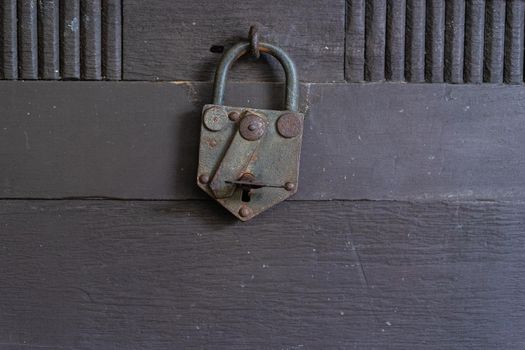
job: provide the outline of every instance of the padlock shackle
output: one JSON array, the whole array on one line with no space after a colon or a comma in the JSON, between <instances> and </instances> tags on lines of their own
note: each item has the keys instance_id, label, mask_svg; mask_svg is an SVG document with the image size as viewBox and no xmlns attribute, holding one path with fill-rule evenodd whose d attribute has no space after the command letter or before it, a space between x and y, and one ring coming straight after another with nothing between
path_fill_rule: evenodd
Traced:
<instances>
[{"instance_id":1,"label":"padlock shackle","mask_svg":"<svg viewBox=\"0 0 525 350\"><path fill-rule=\"evenodd\" d=\"M298 106L299 84L295 65L287 53L280 48L270 44L261 42L259 45L260 52L270 54L278 60L284 68L286 79L286 109L293 112L298 112ZM235 61L244 55L250 52L250 42L241 42L230 48L223 56L215 73L214 92L214 97L213 104L222 105L224 100L224 94L227 77L228 72Z\"/></svg>"}]
</instances>

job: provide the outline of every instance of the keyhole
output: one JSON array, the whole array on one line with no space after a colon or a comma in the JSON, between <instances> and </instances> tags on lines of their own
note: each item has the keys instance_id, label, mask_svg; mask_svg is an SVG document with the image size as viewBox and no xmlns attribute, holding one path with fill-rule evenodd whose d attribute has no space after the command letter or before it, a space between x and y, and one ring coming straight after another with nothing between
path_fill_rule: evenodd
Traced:
<instances>
[{"instance_id":1,"label":"keyhole","mask_svg":"<svg viewBox=\"0 0 525 350\"><path fill-rule=\"evenodd\" d=\"M242 194L242 202L250 202L251 199L250 192L251 191L243 189Z\"/></svg>"}]
</instances>

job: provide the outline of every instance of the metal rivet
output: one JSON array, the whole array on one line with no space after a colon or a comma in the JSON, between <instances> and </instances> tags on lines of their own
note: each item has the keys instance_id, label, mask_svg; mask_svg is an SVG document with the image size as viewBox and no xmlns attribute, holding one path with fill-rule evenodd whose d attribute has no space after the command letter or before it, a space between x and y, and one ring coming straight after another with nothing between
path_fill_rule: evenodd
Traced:
<instances>
[{"instance_id":1,"label":"metal rivet","mask_svg":"<svg viewBox=\"0 0 525 350\"><path fill-rule=\"evenodd\" d=\"M203 119L204 125L211 131L219 131L224 128L228 120L228 116L223 108L217 106L213 106L205 111Z\"/></svg>"},{"instance_id":2,"label":"metal rivet","mask_svg":"<svg viewBox=\"0 0 525 350\"><path fill-rule=\"evenodd\" d=\"M207 174L203 174L199 176L199 182L202 184L208 184L210 180L209 176Z\"/></svg>"},{"instance_id":3,"label":"metal rivet","mask_svg":"<svg viewBox=\"0 0 525 350\"><path fill-rule=\"evenodd\" d=\"M228 116L231 121L236 122L240 119L240 113L236 111L232 111L234 112L230 112Z\"/></svg>"},{"instance_id":4,"label":"metal rivet","mask_svg":"<svg viewBox=\"0 0 525 350\"><path fill-rule=\"evenodd\" d=\"M291 182L287 182L285 185L285 189L288 191L291 191L295 189L295 184Z\"/></svg>"},{"instance_id":5,"label":"metal rivet","mask_svg":"<svg viewBox=\"0 0 525 350\"><path fill-rule=\"evenodd\" d=\"M247 113L241 121L240 124L239 130L242 137L249 141L253 141L258 140L265 134L266 128L266 123L264 119L260 116L252 113Z\"/></svg>"},{"instance_id":6,"label":"metal rivet","mask_svg":"<svg viewBox=\"0 0 525 350\"><path fill-rule=\"evenodd\" d=\"M244 218L249 217L253 215L253 213L252 209L246 206L243 206L239 211L239 215Z\"/></svg>"},{"instance_id":7,"label":"metal rivet","mask_svg":"<svg viewBox=\"0 0 525 350\"><path fill-rule=\"evenodd\" d=\"M302 121L300 117L296 114L292 113L286 113L279 118L277 122L277 129L280 135L286 138L291 138L296 137L301 134L302 130Z\"/></svg>"}]
</instances>

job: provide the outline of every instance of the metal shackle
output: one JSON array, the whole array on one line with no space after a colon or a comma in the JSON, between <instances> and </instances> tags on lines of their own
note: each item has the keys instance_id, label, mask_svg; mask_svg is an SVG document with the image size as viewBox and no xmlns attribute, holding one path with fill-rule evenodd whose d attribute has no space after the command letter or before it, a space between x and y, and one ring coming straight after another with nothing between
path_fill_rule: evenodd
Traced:
<instances>
[{"instance_id":1,"label":"metal shackle","mask_svg":"<svg viewBox=\"0 0 525 350\"><path fill-rule=\"evenodd\" d=\"M294 112L298 112L298 104L299 84L295 65L287 53L278 47L267 43L259 42L258 46L259 52L270 54L278 60L284 68L286 79L286 110ZM214 97L213 104L222 105L224 100L224 94L226 81L228 72L235 61L244 55L250 53L252 45L250 42L241 42L230 48L223 56L215 73L214 90Z\"/></svg>"}]
</instances>

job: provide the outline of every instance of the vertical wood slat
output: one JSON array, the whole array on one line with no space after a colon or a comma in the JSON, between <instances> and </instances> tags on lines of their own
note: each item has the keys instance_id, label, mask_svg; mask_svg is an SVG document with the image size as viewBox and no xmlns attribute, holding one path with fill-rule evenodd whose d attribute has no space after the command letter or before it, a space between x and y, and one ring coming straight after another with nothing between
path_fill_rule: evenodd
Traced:
<instances>
[{"instance_id":1,"label":"vertical wood slat","mask_svg":"<svg viewBox=\"0 0 525 350\"><path fill-rule=\"evenodd\" d=\"M365 0L349 0L347 3L347 14L346 45L346 62L345 75L346 79L352 82L364 81L365 59Z\"/></svg>"},{"instance_id":2,"label":"vertical wood slat","mask_svg":"<svg viewBox=\"0 0 525 350\"><path fill-rule=\"evenodd\" d=\"M102 80L101 28L101 0L81 0L81 78L87 80Z\"/></svg>"},{"instance_id":3,"label":"vertical wood slat","mask_svg":"<svg viewBox=\"0 0 525 350\"><path fill-rule=\"evenodd\" d=\"M505 67L504 72L505 82L513 84L518 84L523 82L523 66L524 34L525 2L522 0L510 0L507 2L506 15L505 54Z\"/></svg>"},{"instance_id":4,"label":"vertical wood slat","mask_svg":"<svg viewBox=\"0 0 525 350\"><path fill-rule=\"evenodd\" d=\"M426 23L426 30L427 34L426 41L426 78L429 82L438 83L442 83L444 80L444 63L445 41L445 0L427 0Z\"/></svg>"},{"instance_id":5,"label":"vertical wood slat","mask_svg":"<svg viewBox=\"0 0 525 350\"><path fill-rule=\"evenodd\" d=\"M19 0L17 9L18 15L18 46L19 68L19 77L22 79L34 80L38 79L38 39L37 16L37 0Z\"/></svg>"},{"instance_id":6,"label":"vertical wood slat","mask_svg":"<svg viewBox=\"0 0 525 350\"><path fill-rule=\"evenodd\" d=\"M387 24L386 33L387 37L386 42L386 78L393 81L403 81L405 76L404 72L405 68L405 27L406 23L405 19L406 15L406 4L405 0L388 0L387 5Z\"/></svg>"},{"instance_id":7,"label":"vertical wood slat","mask_svg":"<svg viewBox=\"0 0 525 350\"><path fill-rule=\"evenodd\" d=\"M366 59L365 70L365 76L368 81L381 81L385 79L385 53L386 15L386 0L368 0L366 3L366 28L365 35L366 39L365 54Z\"/></svg>"},{"instance_id":8,"label":"vertical wood slat","mask_svg":"<svg viewBox=\"0 0 525 350\"><path fill-rule=\"evenodd\" d=\"M39 78L46 80L58 80L60 77L60 57L59 34L59 0L38 0L38 27L39 65Z\"/></svg>"},{"instance_id":9,"label":"vertical wood slat","mask_svg":"<svg viewBox=\"0 0 525 350\"><path fill-rule=\"evenodd\" d=\"M484 38L485 12L485 0L472 0L466 2L465 38L464 75L465 81L468 83L481 83L483 80L483 60Z\"/></svg>"},{"instance_id":10,"label":"vertical wood slat","mask_svg":"<svg viewBox=\"0 0 525 350\"><path fill-rule=\"evenodd\" d=\"M61 74L63 79L80 79L81 75L80 74L80 0L68 0L66 1L61 1L61 29L60 27L61 39Z\"/></svg>"},{"instance_id":11,"label":"vertical wood slat","mask_svg":"<svg viewBox=\"0 0 525 350\"><path fill-rule=\"evenodd\" d=\"M464 40L465 18L465 0L446 0L446 17L445 40L445 78L447 82L454 83L463 83L464 53Z\"/></svg>"},{"instance_id":12,"label":"vertical wood slat","mask_svg":"<svg viewBox=\"0 0 525 350\"><path fill-rule=\"evenodd\" d=\"M121 0L103 0L103 20L103 26L102 27L103 37L102 62L104 79L111 80L120 80L122 76L122 43L121 39L122 21L122 15Z\"/></svg>"},{"instance_id":13,"label":"vertical wood slat","mask_svg":"<svg viewBox=\"0 0 525 350\"><path fill-rule=\"evenodd\" d=\"M17 39L17 0L0 0L0 12L1 16L0 21L1 21L0 32L1 53L0 58L1 63L0 68L0 79L13 80L18 79L18 57L17 46L18 48Z\"/></svg>"},{"instance_id":14,"label":"vertical wood slat","mask_svg":"<svg viewBox=\"0 0 525 350\"><path fill-rule=\"evenodd\" d=\"M426 6L426 0L407 0L407 24L406 61L406 76L408 81L413 82L423 82L425 79L425 28Z\"/></svg>"},{"instance_id":15,"label":"vertical wood slat","mask_svg":"<svg viewBox=\"0 0 525 350\"><path fill-rule=\"evenodd\" d=\"M506 2L499 0L486 0L486 19L484 47L484 81L491 83L503 83L504 61L505 24L506 10Z\"/></svg>"}]
</instances>

